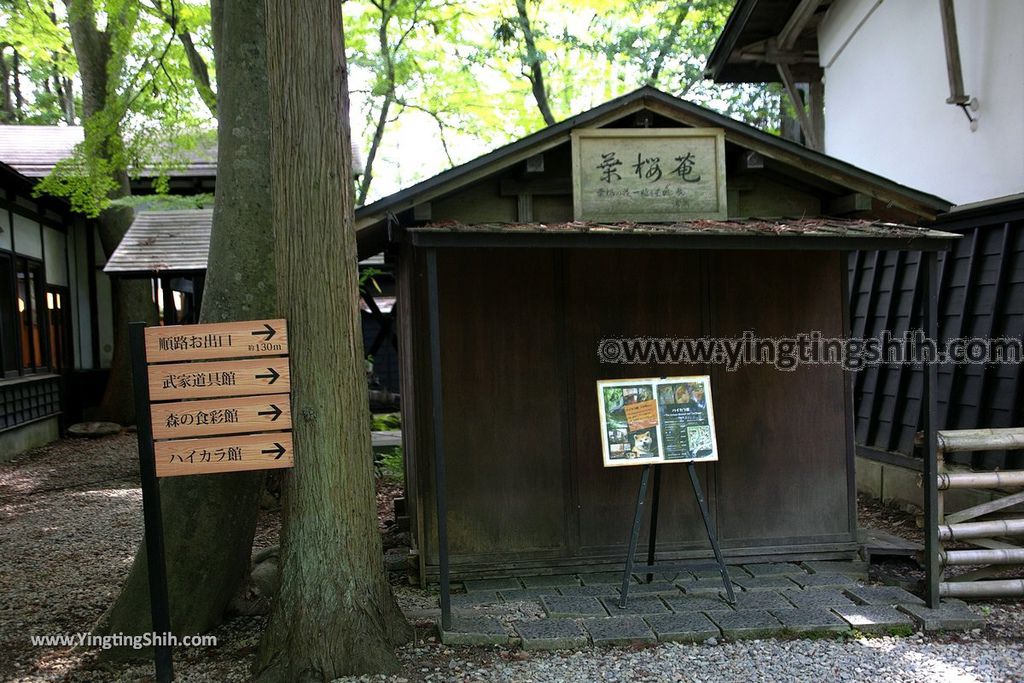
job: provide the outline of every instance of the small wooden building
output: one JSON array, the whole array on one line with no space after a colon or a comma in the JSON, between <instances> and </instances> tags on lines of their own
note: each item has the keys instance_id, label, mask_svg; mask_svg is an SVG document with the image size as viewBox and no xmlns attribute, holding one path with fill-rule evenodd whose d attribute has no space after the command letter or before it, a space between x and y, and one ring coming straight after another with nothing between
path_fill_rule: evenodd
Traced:
<instances>
[{"instance_id":1,"label":"small wooden building","mask_svg":"<svg viewBox=\"0 0 1024 683\"><path fill-rule=\"evenodd\" d=\"M786 372L764 363L729 371L720 363L610 363L598 353L600 340L617 337L740 338L746 331L767 339L819 331L823 337L845 337L850 326L845 294L846 252L862 249L947 250L955 236L912 226L949 209L946 203L647 87L595 108L360 210L357 220L361 243L390 241L398 250L398 292L404 451L413 540L423 582L438 577L441 549L447 545L454 577L622 568L640 473L638 467L603 468L595 384L598 379L711 374L720 461L699 467L727 561L851 557L857 550L851 376L838 365L802 365ZM662 484L659 546L665 558L703 557L711 553L683 468L666 465ZM647 187L654 157L661 160L659 174L701 176L712 183L694 195ZM603 137L620 140L620 179L636 174L634 189L611 192ZM703 139L695 165L685 166L688 134ZM439 544L438 501L447 524ZM675 214L663 212L666 196Z\"/></svg>"}]
</instances>

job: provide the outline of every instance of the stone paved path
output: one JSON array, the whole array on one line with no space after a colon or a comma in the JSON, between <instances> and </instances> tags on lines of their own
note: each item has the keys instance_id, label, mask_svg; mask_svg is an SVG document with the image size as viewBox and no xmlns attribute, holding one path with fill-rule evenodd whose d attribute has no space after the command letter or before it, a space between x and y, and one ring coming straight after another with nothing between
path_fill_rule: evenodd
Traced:
<instances>
[{"instance_id":1,"label":"stone paved path","mask_svg":"<svg viewBox=\"0 0 1024 683\"><path fill-rule=\"evenodd\" d=\"M983 627L983 620L958 601L945 602L938 610L927 609L922 599L898 587L864 585L861 563L786 563L730 566L730 578L734 585L735 603L727 602L721 580L704 572L655 576L649 584L634 576L625 607L620 606L620 575L614 572L469 580L461 586L465 591L452 594L453 625L441 635L447 644L519 645L528 650L568 649L589 645L629 645L662 642L702 642L712 639L740 640L779 637L817 637L856 630L862 633L908 635L916 630L964 630ZM533 604L544 617L505 622L494 616L481 616L479 610L514 602Z\"/></svg>"}]
</instances>

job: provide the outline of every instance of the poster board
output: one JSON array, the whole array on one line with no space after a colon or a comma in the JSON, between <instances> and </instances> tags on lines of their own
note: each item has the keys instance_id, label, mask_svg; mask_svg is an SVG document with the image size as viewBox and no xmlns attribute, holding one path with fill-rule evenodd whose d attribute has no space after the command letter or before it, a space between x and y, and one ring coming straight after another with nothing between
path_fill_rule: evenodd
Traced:
<instances>
[{"instance_id":1,"label":"poster board","mask_svg":"<svg viewBox=\"0 0 1024 683\"><path fill-rule=\"evenodd\" d=\"M710 375L695 376L598 380L597 387L604 467L718 461L718 455L710 381Z\"/></svg>"},{"instance_id":2,"label":"poster board","mask_svg":"<svg viewBox=\"0 0 1024 683\"><path fill-rule=\"evenodd\" d=\"M725 219L728 215L727 205L724 130L717 128L644 128L640 129L580 129L572 131L574 220L582 221L615 222L672 222L700 219Z\"/></svg>"}]
</instances>

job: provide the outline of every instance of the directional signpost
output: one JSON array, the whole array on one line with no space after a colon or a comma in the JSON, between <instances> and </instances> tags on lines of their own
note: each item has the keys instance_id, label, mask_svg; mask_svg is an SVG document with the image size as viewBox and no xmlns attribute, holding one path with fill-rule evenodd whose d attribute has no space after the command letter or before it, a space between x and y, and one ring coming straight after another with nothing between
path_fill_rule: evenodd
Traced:
<instances>
[{"instance_id":1,"label":"directional signpost","mask_svg":"<svg viewBox=\"0 0 1024 683\"><path fill-rule=\"evenodd\" d=\"M287 325L283 319L200 325L149 327L142 323L130 324L130 335L151 602L154 632L162 636L171 632L170 625L158 477L221 473L292 467L294 459L291 415ZM155 657L157 680L161 683L172 681L173 673L170 644L156 640Z\"/></svg>"}]
</instances>

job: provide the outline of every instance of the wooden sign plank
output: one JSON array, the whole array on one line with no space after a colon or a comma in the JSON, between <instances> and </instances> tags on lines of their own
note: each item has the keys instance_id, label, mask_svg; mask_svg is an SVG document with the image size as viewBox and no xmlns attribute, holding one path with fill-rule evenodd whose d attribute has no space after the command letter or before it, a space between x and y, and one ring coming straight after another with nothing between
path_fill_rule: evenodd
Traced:
<instances>
[{"instance_id":1,"label":"wooden sign plank","mask_svg":"<svg viewBox=\"0 0 1024 683\"><path fill-rule=\"evenodd\" d=\"M283 355L288 353L288 337L286 321L282 319L273 319L210 324L148 327L145 331L146 357L149 363L177 362L233 358Z\"/></svg>"},{"instance_id":2,"label":"wooden sign plank","mask_svg":"<svg viewBox=\"0 0 1024 683\"><path fill-rule=\"evenodd\" d=\"M290 378L288 357L230 361L217 361L194 363L159 364L148 367L150 398L154 401L275 394L287 394L290 390Z\"/></svg>"},{"instance_id":3,"label":"wooden sign plank","mask_svg":"<svg viewBox=\"0 0 1024 683\"><path fill-rule=\"evenodd\" d=\"M263 434L163 441L154 443L157 477L163 477L292 467L294 458L291 432L269 432Z\"/></svg>"},{"instance_id":4,"label":"wooden sign plank","mask_svg":"<svg viewBox=\"0 0 1024 683\"><path fill-rule=\"evenodd\" d=\"M152 428L153 438L164 439L247 433L271 430L277 431L292 429L289 395L266 395L236 398L159 403L151 405Z\"/></svg>"}]
</instances>

